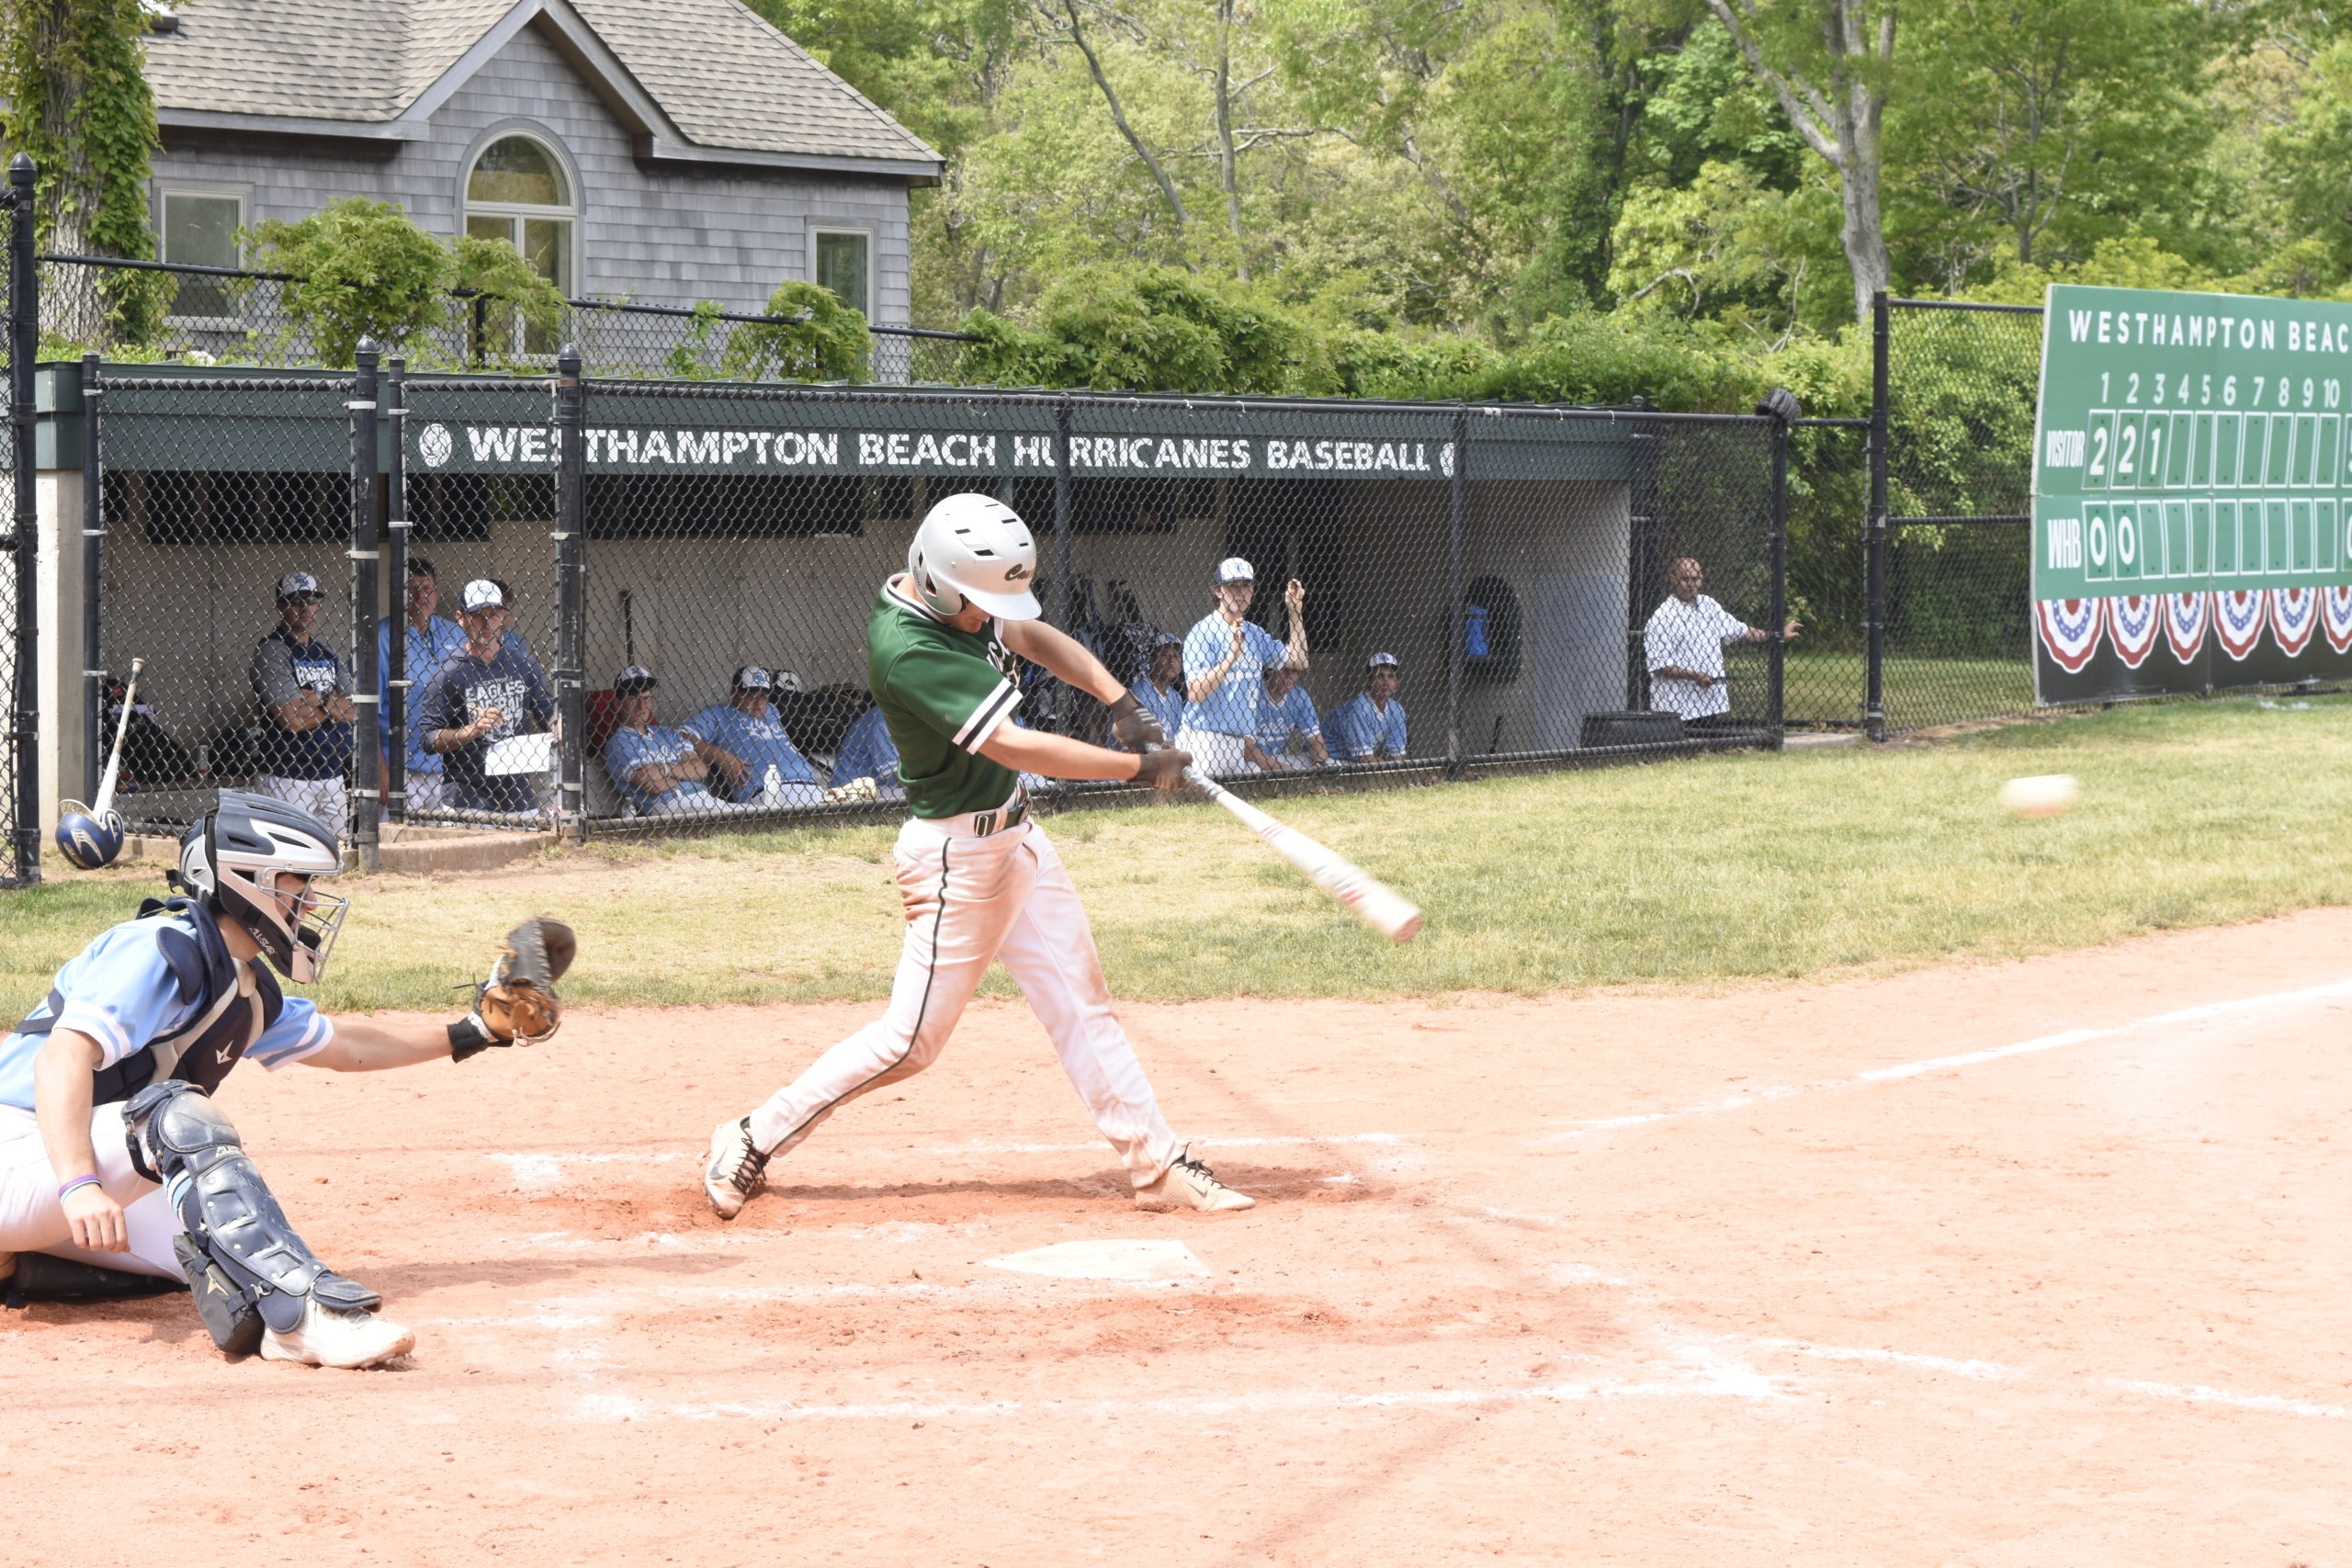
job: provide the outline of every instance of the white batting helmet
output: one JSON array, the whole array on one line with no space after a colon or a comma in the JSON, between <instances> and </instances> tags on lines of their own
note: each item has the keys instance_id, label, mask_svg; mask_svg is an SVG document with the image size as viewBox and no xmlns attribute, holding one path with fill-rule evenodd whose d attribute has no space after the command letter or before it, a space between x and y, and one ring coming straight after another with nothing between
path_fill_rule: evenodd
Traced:
<instances>
[{"instance_id":1,"label":"white batting helmet","mask_svg":"<svg viewBox=\"0 0 2352 1568\"><path fill-rule=\"evenodd\" d=\"M909 579L925 603L942 615L956 614L967 601L997 617L1018 620L1038 618L1043 612L1030 587L1035 570L1035 547L1027 525L1010 507L984 494L965 493L947 497L931 508L915 535L908 558Z\"/></svg>"}]
</instances>

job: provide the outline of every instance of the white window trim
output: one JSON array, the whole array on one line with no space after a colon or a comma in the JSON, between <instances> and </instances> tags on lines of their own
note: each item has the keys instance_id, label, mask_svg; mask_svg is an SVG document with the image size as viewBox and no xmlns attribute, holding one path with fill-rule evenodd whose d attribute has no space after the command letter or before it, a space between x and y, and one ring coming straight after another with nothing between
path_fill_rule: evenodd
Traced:
<instances>
[{"instance_id":1,"label":"white window trim","mask_svg":"<svg viewBox=\"0 0 2352 1568\"><path fill-rule=\"evenodd\" d=\"M877 246L876 231L866 226L852 223L815 222L808 230L807 264L808 281L818 284L818 260L819 242L821 237L836 235L855 236L865 241L867 300L865 309L869 324L875 320L877 307L876 265Z\"/></svg>"},{"instance_id":2,"label":"white window trim","mask_svg":"<svg viewBox=\"0 0 2352 1568\"><path fill-rule=\"evenodd\" d=\"M238 210L236 228L240 231L252 223L251 206L255 187L249 185L228 186L171 179L159 179L153 182L151 209L159 257L166 246L166 199L175 196L235 200ZM181 330L223 332L243 331L246 323L237 318L175 314L165 317L165 325ZM246 258L241 254L235 265L245 265Z\"/></svg>"},{"instance_id":3,"label":"white window trim","mask_svg":"<svg viewBox=\"0 0 2352 1568\"><path fill-rule=\"evenodd\" d=\"M510 123L487 130L468 154L458 180L458 234L468 232L468 220L476 216L508 219L554 219L570 224L569 278L564 288L567 298L580 297L583 291L582 238L585 214L581 177L575 164L563 148L548 134L529 125ZM570 205L560 206L475 200L469 196L471 176L482 157L495 145L512 138L537 142L548 154L570 190Z\"/></svg>"}]
</instances>

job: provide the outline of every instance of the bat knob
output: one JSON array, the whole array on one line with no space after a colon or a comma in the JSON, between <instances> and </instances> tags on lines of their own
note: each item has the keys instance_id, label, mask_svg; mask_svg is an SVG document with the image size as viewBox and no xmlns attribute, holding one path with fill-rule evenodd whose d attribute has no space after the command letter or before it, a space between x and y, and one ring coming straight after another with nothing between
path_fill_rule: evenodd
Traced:
<instances>
[{"instance_id":1,"label":"bat knob","mask_svg":"<svg viewBox=\"0 0 2352 1568\"><path fill-rule=\"evenodd\" d=\"M53 837L60 852L70 863L83 870L96 870L111 864L120 853L125 839L126 828L119 813L110 810L100 817L83 810L68 810L62 815ZM68 807L78 807L80 802L66 802Z\"/></svg>"}]
</instances>

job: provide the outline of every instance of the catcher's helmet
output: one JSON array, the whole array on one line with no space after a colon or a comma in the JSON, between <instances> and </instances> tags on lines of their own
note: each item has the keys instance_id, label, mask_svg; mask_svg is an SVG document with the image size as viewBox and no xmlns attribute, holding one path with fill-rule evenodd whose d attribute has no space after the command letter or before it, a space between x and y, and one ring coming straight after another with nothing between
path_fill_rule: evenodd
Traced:
<instances>
[{"instance_id":1,"label":"catcher's helmet","mask_svg":"<svg viewBox=\"0 0 2352 1568\"><path fill-rule=\"evenodd\" d=\"M111 863L119 856L125 839L125 825L119 814L110 809L102 816L93 814L78 801L67 801L53 835L56 844L66 860L79 869L96 870Z\"/></svg>"},{"instance_id":2,"label":"catcher's helmet","mask_svg":"<svg viewBox=\"0 0 2352 1568\"><path fill-rule=\"evenodd\" d=\"M1035 570L1035 547L1027 525L1012 509L987 495L968 492L947 497L931 508L915 535L908 557L909 578L924 603L942 615L957 614L967 601L997 617L1022 620L1039 618L1042 610L1030 587Z\"/></svg>"},{"instance_id":3,"label":"catcher's helmet","mask_svg":"<svg viewBox=\"0 0 2352 1568\"><path fill-rule=\"evenodd\" d=\"M307 984L318 980L346 911L349 900L313 892L311 880L342 872L339 840L322 823L298 807L274 797L222 789L215 806L184 833L176 885L219 915L236 919L253 937L275 967L292 980ZM299 895L280 891L277 876L286 871L305 878Z\"/></svg>"}]
</instances>

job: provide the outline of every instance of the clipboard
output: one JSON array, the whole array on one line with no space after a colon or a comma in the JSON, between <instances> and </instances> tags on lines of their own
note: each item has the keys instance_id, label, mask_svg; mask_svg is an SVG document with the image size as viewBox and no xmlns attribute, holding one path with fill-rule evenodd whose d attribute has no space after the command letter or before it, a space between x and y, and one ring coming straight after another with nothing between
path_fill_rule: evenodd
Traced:
<instances>
[{"instance_id":1,"label":"clipboard","mask_svg":"<svg viewBox=\"0 0 2352 1568\"><path fill-rule=\"evenodd\" d=\"M515 736L492 743L484 757L483 773L490 776L546 773L552 771L554 763L553 736L547 732Z\"/></svg>"}]
</instances>

